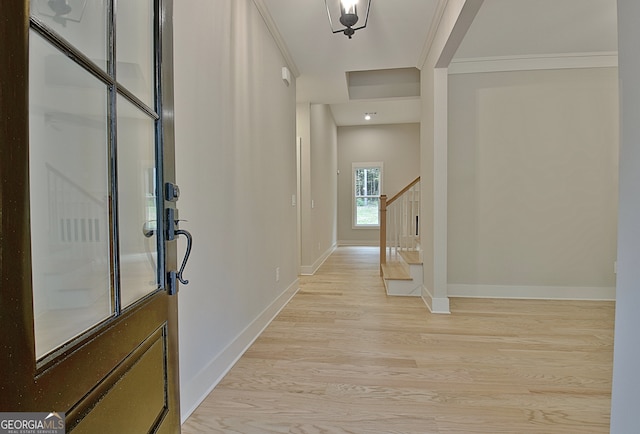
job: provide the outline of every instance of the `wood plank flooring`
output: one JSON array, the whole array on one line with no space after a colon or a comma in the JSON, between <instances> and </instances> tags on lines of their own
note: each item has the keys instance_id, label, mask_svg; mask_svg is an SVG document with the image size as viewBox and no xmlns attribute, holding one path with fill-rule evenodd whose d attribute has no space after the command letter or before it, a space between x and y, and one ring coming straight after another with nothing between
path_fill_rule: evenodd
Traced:
<instances>
[{"instance_id":1,"label":"wood plank flooring","mask_svg":"<svg viewBox=\"0 0 640 434\"><path fill-rule=\"evenodd\" d=\"M182 433L466 433L576 433L609 433L614 311L613 302L589 302L477 299L451 299L452 315L431 315L419 297L387 297L378 270L377 247L339 247L315 275L302 277L300 290L183 426Z\"/></svg>"}]
</instances>

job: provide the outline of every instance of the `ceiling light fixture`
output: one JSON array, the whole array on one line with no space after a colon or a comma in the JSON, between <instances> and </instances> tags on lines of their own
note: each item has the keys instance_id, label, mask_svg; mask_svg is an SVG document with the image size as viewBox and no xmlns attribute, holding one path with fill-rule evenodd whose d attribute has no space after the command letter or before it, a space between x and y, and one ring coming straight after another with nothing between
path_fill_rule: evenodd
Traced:
<instances>
[{"instance_id":1,"label":"ceiling light fixture","mask_svg":"<svg viewBox=\"0 0 640 434\"><path fill-rule=\"evenodd\" d=\"M358 0L325 0L326 7L330 25L333 33L344 33L351 40L356 30L365 28L367 24L370 8L371 0L364 0L366 10L364 14L365 17L364 24L358 27L353 27L359 22L358 9ZM336 7L337 3L339 3L339 16L338 21L345 27L340 29L335 29L333 25L332 15L338 18L338 11ZM329 2L332 4L330 9Z\"/></svg>"},{"instance_id":2,"label":"ceiling light fixture","mask_svg":"<svg viewBox=\"0 0 640 434\"><path fill-rule=\"evenodd\" d=\"M377 114L376 112L373 112L369 113L365 113L364 119L368 121L371 120L373 116Z\"/></svg>"}]
</instances>

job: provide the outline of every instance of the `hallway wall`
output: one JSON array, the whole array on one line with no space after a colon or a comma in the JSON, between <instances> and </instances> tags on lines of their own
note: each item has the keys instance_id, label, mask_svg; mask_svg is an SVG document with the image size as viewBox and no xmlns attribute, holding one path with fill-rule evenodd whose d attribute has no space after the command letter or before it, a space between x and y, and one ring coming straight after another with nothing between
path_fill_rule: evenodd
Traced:
<instances>
[{"instance_id":1,"label":"hallway wall","mask_svg":"<svg viewBox=\"0 0 640 434\"><path fill-rule=\"evenodd\" d=\"M301 274L313 274L337 245L337 128L329 106L324 104L297 104L297 135L302 138L301 175L302 179L300 203L301 209L301 261L300 270Z\"/></svg>"},{"instance_id":2,"label":"hallway wall","mask_svg":"<svg viewBox=\"0 0 640 434\"><path fill-rule=\"evenodd\" d=\"M353 229L353 203L352 162L383 162L383 193L390 198L420 175L420 124L411 124L368 125L362 126L344 126L338 127L338 168L340 172L338 179L338 244L367 245L379 245L379 228Z\"/></svg>"},{"instance_id":3,"label":"hallway wall","mask_svg":"<svg viewBox=\"0 0 640 434\"><path fill-rule=\"evenodd\" d=\"M449 75L448 220L448 280L450 295L615 298L614 262L616 257L618 147L618 93L616 68L591 68Z\"/></svg>"},{"instance_id":4,"label":"hallway wall","mask_svg":"<svg viewBox=\"0 0 640 434\"><path fill-rule=\"evenodd\" d=\"M182 414L183 421L294 292L298 288L296 210L291 197L296 194L296 176L295 81L286 87L281 78L281 69L286 63L252 0L183 0L175 3L175 110L177 182L182 190L178 204L182 228L190 230L194 237L193 252L183 275L191 282L179 289L180 363Z\"/></svg>"},{"instance_id":5,"label":"hallway wall","mask_svg":"<svg viewBox=\"0 0 640 434\"><path fill-rule=\"evenodd\" d=\"M638 223L640 219L640 203L638 199L638 190L640 186L640 125L638 121L640 114L640 58L637 45L640 37L640 28L637 24L640 13L640 3L636 0L618 0L619 66L620 94L620 134L621 138L620 149L619 204L618 269L617 282L612 400L610 434L625 434L637 431L640 424L640 413L638 407L640 392L640 335L640 314L640 290L638 282L640 282L640 232Z\"/></svg>"}]
</instances>

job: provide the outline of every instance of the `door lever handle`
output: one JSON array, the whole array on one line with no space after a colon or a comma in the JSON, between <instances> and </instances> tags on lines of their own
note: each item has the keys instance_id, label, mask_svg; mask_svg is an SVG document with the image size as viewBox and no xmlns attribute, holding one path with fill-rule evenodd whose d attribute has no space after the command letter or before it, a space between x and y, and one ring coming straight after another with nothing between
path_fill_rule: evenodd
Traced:
<instances>
[{"instance_id":1,"label":"door lever handle","mask_svg":"<svg viewBox=\"0 0 640 434\"><path fill-rule=\"evenodd\" d=\"M176 235L184 235L187 239L187 245L185 255L182 262L181 266L176 276L177 278L182 284L187 285L190 281L183 279L182 274L187 263L191 252L192 244L192 236L188 230L178 229L174 231Z\"/></svg>"},{"instance_id":2,"label":"door lever handle","mask_svg":"<svg viewBox=\"0 0 640 434\"><path fill-rule=\"evenodd\" d=\"M166 241L174 241L178 235L184 235L187 239L187 245L185 254L179 272L172 270L168 272L168 287L167 292L171 295L175 295L177 292L176 280L185 285L186 285L190 282L182 277L183 273L191 252L193 242L192 241L192 235L186 230L178 229L177 209L171 208L166 208Z\"/></svg>"}]
</instances>

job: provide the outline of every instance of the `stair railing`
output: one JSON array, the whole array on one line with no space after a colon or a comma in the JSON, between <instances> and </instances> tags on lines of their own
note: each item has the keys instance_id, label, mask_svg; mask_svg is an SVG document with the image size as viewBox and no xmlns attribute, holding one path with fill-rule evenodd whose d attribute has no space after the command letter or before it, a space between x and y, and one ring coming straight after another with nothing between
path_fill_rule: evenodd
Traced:
<instances>
[{"instance_id":1,"label":"stair railing","mask_svg":"<svg viewBox=\"0 0 640 434\"><path fill-rule=\"evenodd\" d=\"M61 259L60 252L65 251L67 260L71 257L77 262L83 262L97 253L105 252L109 241L109 234L104 232L107 202L99 199L60 171L47 164L48 201L49 225L49 248L59 252L56 258Z\"/></svg>"},{"instance_id":2,"label":"stair railing","mask_svg":"<svg viewBox=\"0 0 640 434\"><path fill-rule=\"evenodd\" d=\"M420 177L418 177L390 199L388 201L386 195L381 195L379 208L380 218L380 272L382 276L382 265L387 263L387 258L393 260L403 250L417 250L419 243L420 195Z\"/></svg>"}]
</instances>

